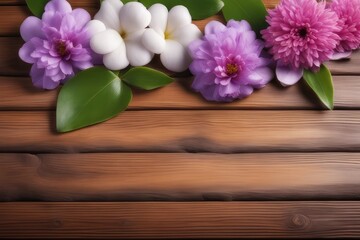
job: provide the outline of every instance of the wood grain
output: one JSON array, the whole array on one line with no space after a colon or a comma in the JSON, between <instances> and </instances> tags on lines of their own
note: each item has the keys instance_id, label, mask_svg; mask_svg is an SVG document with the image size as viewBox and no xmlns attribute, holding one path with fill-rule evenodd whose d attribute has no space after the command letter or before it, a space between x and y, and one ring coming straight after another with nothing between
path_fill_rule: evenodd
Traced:
<instances>
[{"instance_id":1,"label":"wood grain","mask_svg":"<svg viewBox=\"0 0 360 240\"><path fill-rule=\"evenodd\" d=\"M17 37L0 37L0 75L11 76L28 76L30 69L30 65L25 63L18 58L18 52L24 42L21 38ZM351 60L338 61L334 62L329 62L325 65L327 65L331 71L333 75L360 75L360 50L352 54ZM156 57L149 67L157 68L161 70L166 72L166 69L162 67L160 62ZM204 26L204 22L201 22L202 25L198 24L202 29ZM206 21L208 21L211 19L217 19L217 17L213 17ZM174 74L168 71L167 71L168 74Z\"/></svg>"},{"instance_id":2,"label":"wood grain","mask_svg":"<svg viewBox=\"0 0 360 240\"><path fill-rule=\"evenodd\" d=\"M148 92L140 91L135 91L134 98L129 109L233 109L322 109L323 107L305 83L298 84L289 88L283 88L276 82L271 83L263 89L257 91L249 97L243 100L228 104L219 104L206 101L197 93L193 92L191 89L192 78L179 78L176 82L162 89ZM32 84L31 79L19 77L0 77L0 110L55 110L58 91L42 91L35 88ZM335 92L335 105L336 109L360 109L360 81L359 77L349 76L334 76Z\"/></svg>"},{"instance_id":3,"label":"wood grain","mask_svg":"<svg viewBox=\"0 0 360 240\"><path fill-rule=\"evenodd\" d=\"M224 153L294 151L358 151L360 147L360 111L328 111L324 112L302 111L225 111L129 111L108 122L67 134L55 134L55 112L0 112L0 126L2 137L0 141L0 152L104 152L108 151L145 152L214 152Z\"/></svg>"},{"instance_id":4,"label":"wood grain","mask_svg":"<svg viewBox=\"0 0 360 240\"><path fill-rule=\"evenodd\" d=\"M193 239L236 238L283 238L294 237L298 238L343 237L350 237L355 238L360 237L360 202L280 202L206 203L88 203L6 203L0 204L0 237L13 238L59 238L112 239L116 238L129 239L178 239L189 238Z\"/></svg>"},{"instance_id":5,"label":"wood grain","mask_svg":"<svg viewBox=\"0 0 360 240\"><path fill-rule=\"evenodd\" d=\"M120 153L108 154L101 154L54 154L46 155L16 154L0 154L0 201L81 201L205 201L214 200L218 201L261 200L360 200L360 153L313 153L303 154L293 153L216 155L212 154L162 154Z\"/></svg>"}]
</instances>

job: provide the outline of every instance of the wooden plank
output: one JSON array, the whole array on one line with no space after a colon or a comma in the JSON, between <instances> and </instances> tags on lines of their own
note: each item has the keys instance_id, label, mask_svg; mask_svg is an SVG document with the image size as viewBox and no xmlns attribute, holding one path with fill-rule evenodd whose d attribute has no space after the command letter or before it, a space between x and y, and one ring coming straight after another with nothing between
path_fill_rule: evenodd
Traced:
<instances>
[{"instance_id":1,"label":"wooden plank","mask_svg":"<svg viewBox=\"0 0 360 240\"><path fill-rule=\"evenodd\" d=\"M218 201L259 200L360 200L360 153L310 153L306 154L290 153L218 155L214 154L163 154L119 153L109 154L54 154L46 155L16 154L0 154L0 201L53 201L57 202L68 201L203 201L214 200Z\"/></svg>"},{"instance_id":2,"label":"wooden plank","mask_svg":"<svg viewBox=\"0 0 360 240\"><path fill-rule=\"evenodd\" d=\"M24 42L21 38L17 37L0 37L0 75L13 76L28 76L30 69L30 65L25 63L20 60L18 56L18 52ZM332 62L327 63L327 65L330 69L334 75L360 75L359 63L360 65L360 51L356 51L352 56L352 60ZM155 59L151 65L151 67L155 67L161 69L159 70L165 71L164 67L160 67L160 62ZM204 28L206 22L211 20L218 20L216 16L204 22L203 20L197 24L202 28Z\"/></svg>"},{"instance_id":3,"label":"wooden plank","mask_svg":"<svg viewBox=\"0 0 360 240\"><path fill-rule=\"evenodd\" d=\"M102 124L67 134L57 134L55 130L55 112L0 112L0 127L1 131L0 146L0 152L28 152L32 153L67 152L109 152L117 151L134 152L209 152L228 153L251 152L279 152L318 151L322 152L331 151L360 151L360 111L328 111L324 112L314 111L249 111L127 111L116 118Z\"/></svg>"},{"instance_id":4,"label":"wooden plank","mask_svg":"<svg viewBox=\"0 0 360 240\"><path fill-rule=\"evenodd\" d=\"M199 94L191 90L192 78L184 78L162 89L148 92L140 91L135 91L134 98L129 109L322 109L322 105L313 94L306 84L302 83L289 88L282 88L277 82L273 82L263 89L257 91L249 97L243 100L228 104L219 104L205 101ZM42 91L35 88L29 78L9 77L0 77L0 110L55 110L58 91ZM347 76L338 76L334 78L335 90L335 105L336 109L360 109L360 84L359 77Z\"/></svg>"},{"instance_id":5,"label":"wooden plank","mask_svg":"<svg viewBox=\"0 0 360 240\"><path fill-rule=\"evenodd\" d=\"M1 0L0 5L0 6L11 5L24 5L25 3L25 1L23 0Z\"/></svg>"},{"instance_id":6,"label":"wooden plank","mask_svg":"<svg viewBox=\"0 0 360 240\"><path fill-rule=\"evenodd\" d=\"M97 238L106 239L178 239L189 238L193 239L236 238L315 238L325 237L329 238L340 237L355 238L360 237L360 202L261 202L167 203L87 203L0 203L0 237L7 238L80 238L93 239Z\"/></svg>"}]
</instances>

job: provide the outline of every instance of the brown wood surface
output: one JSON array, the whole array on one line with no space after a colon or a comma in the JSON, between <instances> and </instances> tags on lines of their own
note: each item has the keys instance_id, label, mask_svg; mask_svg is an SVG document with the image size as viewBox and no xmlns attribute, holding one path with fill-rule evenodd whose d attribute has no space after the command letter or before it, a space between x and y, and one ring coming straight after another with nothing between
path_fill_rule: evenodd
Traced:
<instances>
[{"instance_id":1,"label":"brown wood surface","mask_svg":"<svg viewBox=\"0 0 360 240\"><path fill-rule=\"evenodd\" d=\"M229 155L169 153L162 154L136 153L101 153L99 154L52 154L48 155L12 154L0 154L0 193L0 201L34 200L39 201L186 201L215 200L219 201L260 200L318 200L322 199L333 200L360 200L360 181L359 174L360 170L359 153L308 153L240 154Z\"/></svg>"},{"instance_id":2,"label":"brown wood surface","mask_svg":"<svg viewBox=\"0 0 360 240\"><path fill-rule=\"evenodd\" d=\"M55 108L57 91L39 91L34 88L28 76L30 66L20 61L18 51L23 42L19 35L20 24L30 14L23 0L0 0L0 238L93 238L154 239L203 238L264 238L345 237L360 238L360 63L360 52L354 53L351 60L327 63L334 76L336 111L320 111L321 105L304 83L284 89L276 81L244 100L229 104L217 104L206 102L197 94L190 91L191 79L186 73L177 75L177 82L165 88L152 92L136 91L129 111L106 123L68 134L57 134L55 130ZM99 0L71 0L73 7L85 7L92 15L98 10ZM218 15L196 23L202 30L209 20L224 20ZM272 8L279 0L265 0L266 7ZM164 70L156 58L150 66Z\"/></svg>"},{"instance_id":3,"label":"brown wood surface","mask_svg":"<svg viewBox=\"0 0 360 240\"><path fill-rule=\"evenodd\" d=\"M148 239L201 238L205 239L222 238L252 238L321 237L360 237L360 202L282 202L200 203L84 203L4 203L0 205L0 236L8 237L47 238L54 237L58 238L79 237L87 239L96 238L104 239L115 238L133 239L137 238Z\"/></svg>"},{"instance_id":4,"label":"brown wood surface","mask_svg":"<svg viewBox=\"0 0 360 240\"><path fill-rule=\"evenodd\" d=\"M286 88L281 87L278 83L274 82L268 85L263 89L257 91L249 97L243 100L228 104L221 104L205 101L200 94L194 93L191 89L192 78L178 78L176 82L162 89L147 92L134 90L134 99L130 105L130 109L213 109L285 109L289 110L294 109L323 109L322 105L316 98L307 85L303 82L292 87ZM36 89L33 85L30 78L20 77L0 77L0 110L55 110L58 91L44 91ZM334 76L335 92L335 105L336 109L360 109L360 81L358 76Z\"/></svg>"},{"instance_id":5,"label":"brown wood surface","mask_svg":"<svg viewBox=\"0 0 360 240\"><path fill-rule=\"evenodd\" d=\"M204 152L227 153L250 152L299 151L358 151L360 147L360 111L337 111L333 112L299 111L224 111L127 111L120 116L102 124L66 134L55 134L54 118L55 112L0 112L0 129L2 129L2 138L0 138L0 152L97 152L114 151L167 152Z\"/></svg>"}]
</instances>

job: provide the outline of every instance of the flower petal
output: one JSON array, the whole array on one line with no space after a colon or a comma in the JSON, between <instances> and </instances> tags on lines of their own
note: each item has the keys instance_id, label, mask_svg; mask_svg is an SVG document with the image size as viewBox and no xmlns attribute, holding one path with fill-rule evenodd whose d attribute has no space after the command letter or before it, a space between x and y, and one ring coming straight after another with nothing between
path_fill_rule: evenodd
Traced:
<instances>
[{"instance_id":1,"label":"flower petal","mask_svg":"<svg viewBox=\"0 0 360 240\"><path fill-rule=\"evenodd\" d=\"M110 0L106 0L102 2L101 5L100 9L95 16L94 19L103 22L108 29L112 29L118 31L120 30L120 25L119 14L117 10L118 9L114 7L113 2L109 1ZM119 3L120 4L121 4L120 0Z\"/></svg>"},{"instance_id":2,"label":"flower petal","mask_svg":"<svg viewBox=\"0 0 360 240\"><path fill-rule=\"evenodd\" d=\"M59 65L60 66L60 70L66 75L70 75L73 74L73 68L71 64L66 62L67 61L61 61Z\"/></svg>"},{"instance_id":3,"label":"flower petal","mask_svg":"<svg viewBox=\"0 0 360 240\"><path fill-rule=\"evenodd\" d=\"M91 20L91 21L87 23L86 27L85 27L88 34L91 37L98 33L103 32L106 30L106 27L103 22L102 22L98 20Z\"/></svg>"},{"instance_id":4,"label":"flower petal","mask_svg":"<svg viewBox=\"0 0 360 240\"><path fill-rule=\"evenodd\" d=\"M240 21L231 20L227 23L227 27L230 27L235 28L240 32L252 31L252 29L250 25L247 21L244 20Z\"/></svg>"},{"instance_id":5,"label":"flower petal","mask_svg":"<svg viewBox=\"0 0 360 240\"><path fill-rule=\"evenodd\" d=\"M189 24L175 30L172 35L172 39L177 41L181 44L186 47L189 46L190 43L196 40L201 38L202 34L202 33L199 28L195 25L193 24Z\"/></svg>"},{"instance_id":6,"label":"flower petal","mask_svg":"<svg viewBox=\"0 0 360 240\"><path fill-rule=\"evenodd\" d=\"M107 30L94 35L91 39L90 42L91 49L96 53L101 54L106 54L110 53L118 48L123 40L119 34L119 33L114 30L110 29Z\"/></svg>"},{"instance_id":7,"label":"flower petal","mask_svg":"<svg viewBox=\"0 0 360 240\"><path fill-rule=\"evenodd\" d=\"M165 68L166 68L171 71L176 72L182 72L186 70L189 66L191 62L191 59L185 47L179 43L173 40L167 40L166 43L166 48L164 52L160 55L161 61Z\"/></svg>"},{"instance_id":8,"label":"flower petal","mask_svg":"<svg viewBox=\"0 0 360 240\"><path fill-rule=\"evenodd\" d=\"M120 11L123 6L124 5L122 1L118 0L104 0L106 1L112 6L117 14L118 16L120 13Z\"/></svg>"},{"instance_id":9,"label":"flower petal","mask_svg":"<svg viewBox=\"0 0 360 240\"><path fill-rule=\"evenodd\" d=\"M120 13L120 21L122 30L126 32L126 33L130 33L138 31L144 29L150 24L151 20L151 16L150 12L146 9L144 5L138 2L130 2L126 4L125 4L121 10Z\"/></svg>"},{"instance_id":10,"label":"flower petal","mask_svg":"<svg viewBox=\"0 0 360 240\"><path fill-rule=\"evenodd\" d=\"M32 64L36 62L36 59L31 56L31 55L36 49L36 47L42 44L42 40L38 38L32 38L31 40L27 42L21 47L19 51L19 55L20 59L27 63Z\"/></svg>"},{"instance_id":11,"label":"flower petal","mask_svg":"<svg viewBox=\"0 0 360 240\"><path fill-rule=\"evenodd\" d=\"M145 30L142 30L129 34L125 42L126 45L127 57L130 63L130 65L135 66L143 66L149 63L152 59L154 55L154 54L147 49L146 49L142 43L142 37Z\"/></svg>"},{"instance_id":12,"label":"flower petal","mask_svg":"<svg viewBox=\"0 0 360 240\"><path fill-rule=\"evenodd\" d=\"M146 29L142 37L142 42L145 48L152 52L156 54L161 54L165 49L165 44L166 46L165 40L162 36L157 33L154 29L150 28L148 29Z\"/></svg>"},{"instance_id":13,"label":"flower petal","mask_svg":"<svg viewBox=\"0 0 360 240\"><path fill-rule=\"evenodd\" d=\"M45 7L45 11L65 13L70 13L72 10L72 8L69 2L62 0L53 0L48 3L47 3Z\"/></svg>"},{"instance_id":14,"label":"flower petal","mask_svg":"<svg viewBox=\"0 0 360 240\"><path fill-rule=\"evenodd\" d=\"M213 34L216 33L221 32L226 30L226 26L220 22L218 21L212 21L208 23L205 28L205 35Z\"/></svg>"},{"instance_id":15,"label":"flower petal","mask_svg":"<svg viewBox=\"0 0 360 240\"><path fill-rule=\"evenodd\" d=\"M125 43L122 41L119 47L114 51L106 55L104 55L103 62L106 67L111 70L121 70L125 68L129 65L129 62L127 58Z\"/></svg>"},{"instance_id":16,"label":"flower petal","mask_svg":"<svg viewBox=\"0 0 360 240\"><path fill-rule=\"evenodd\" d=\"M349 52L342 52L344 53L336 52L332 55L330 59L335 61L338 60L349 59L352 53L352 51L347 51Z\"/></svg>"},{"instance_id":17,"label":"flower petal","mask_svg":"<svg viewBox=\"0 0 360 240\"><path fill-rule=\"evenodd\" d=\"M59 82L51 81L53 80L49 77L45 76L45 72L44 69L40 69L35 66L37 65L33 65L30 72L30 75L32 79L32 81L35 87L43 89L51 90L54 89L59 86L60 82L58 81Z\"/></svg>"},{"instance_id":18,"label":"flower petal","mask_svg":"<svg viewBox=\"0 0 360 240\"><path fill-rule=\"evenodd\" d=\"M248 78L252 81L251 85L257 88L261 88L263 87L272 80L274 76L273 72L270 68L266 67L262 67L264 68L259 68L255 70L250 74Z\"/></svg>"},{"instance_id":19,"label":"flower petal","mask_svg":"<svg viewBox=\"0 0 360 240\"><path fill-rule=\"evenodd\" d=\"M68 14L63 17L61 24L61 28L60 32L63 33L73 32L76 28L77 23L72 15Z\"/></svg>"},{"instance_id":20,"label":"flower petal","mask_svg":"<svg viewBox=\"0 0 360 240\"><path fill-rule=\"evenodd\" d=\"M44 36L44 34L42 30L42 21L38 18L33 16L29 16L31 17L26 18L20 27L20 34L24 41L29 41L31 38L36 37L43 38Z\"/></svg>"},{"instance_id":21,"label":"flower petal","mask_svg":"<svg viewBox=\"0 0 360 240\"><path fill-rule=\"evenodd\" d=\"M185 7L180 5L172 8L169 12L167 26L166 32L171 33L177 29L185 25L191 24L192 20L191 16L188 9Z\"/></svg>"},{"instance_id":22,"label":"flower petal","mask_svg":"<svg viewBox=\"0 0 360 240\"><path fill-rule=\"evenodd\" d=\"M91 16L90 15L86 10L79 8L75 9L74 9L71 14L74 18L76 22L76 29L80 30L91 20Z\"/></svg>"},{"instance_id":23,"label":"flower petal","mask_svg":"<svg viewBox=\"0 0 360 240\"><path fill-rule=\"evenodd\" d=\"M160 34L164 34L166 30L168 18L168 9L162 4L154 4L149 8L149 12L150 12L152 17L151 22L149 26L159 33Z\"/></svg>"},{"instance_id":24,"label":"flower petal","mask_svg":"<svg viewBox=\"0 0 360 240\"><path fill-rule=\"evenodd\" d=\"M286 66L278 65L276 69L276 75L281 84L285 87L290 86L295 84L302 78L303 74L303 69L294 69L290 67Z\"/></svg>"}]
</instances>

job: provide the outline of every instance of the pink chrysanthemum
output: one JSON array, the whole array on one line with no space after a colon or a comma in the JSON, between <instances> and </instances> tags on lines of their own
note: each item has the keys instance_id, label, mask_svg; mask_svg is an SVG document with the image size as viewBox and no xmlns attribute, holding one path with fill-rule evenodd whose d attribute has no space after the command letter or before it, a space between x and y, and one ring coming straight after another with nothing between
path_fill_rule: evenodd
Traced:
<instances>
[{"instance_id":1,"label":"pink chrysanthemum","mask_svg":"<svg viewBox=\"0 0 360 240\"><path fill-rule=\"evenodd\" d=\"M277 78L285 85L292 85L301 79L304 69L318 70L322 63L330 59L334 52L335 47L338 45L340 38L338 34L340 28L337 23L338 19L336 13L326 8L326 1L317 2L316 0L282 0L278 6L274 10L270 10L266 20L270 26L261 32L265 41L267 47L277 63Z\"/></svg>"},{"instance_id":2,"label":"pink chrysanthemum","mask_svg":"<svg viewBox=\"0 0 360 240\"><path fill-rule=\"evenodd\" d=\"M328 8L334 11L337 15L339 19L338 24L341 28L341 30L339 33L341 40L336 49L337 55L340 57L346 55L350 55L352 51L358 49L360 46L360 0L333 0L328 4ZM333 58L336 59L336 57Z\"/></svg>"}]
</instances>

